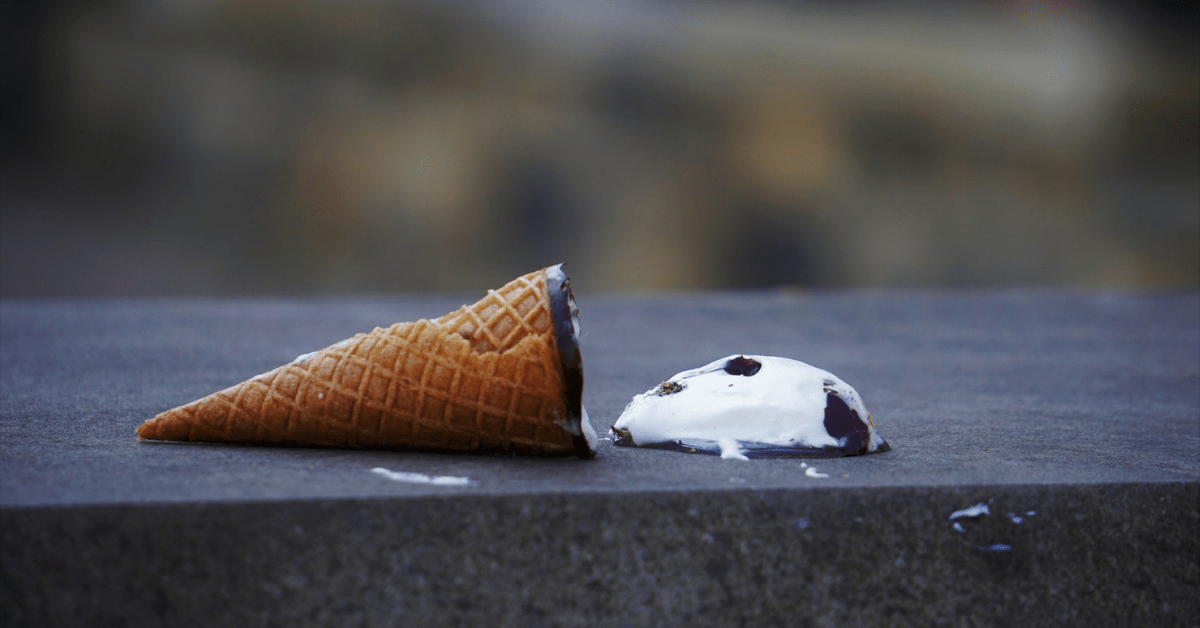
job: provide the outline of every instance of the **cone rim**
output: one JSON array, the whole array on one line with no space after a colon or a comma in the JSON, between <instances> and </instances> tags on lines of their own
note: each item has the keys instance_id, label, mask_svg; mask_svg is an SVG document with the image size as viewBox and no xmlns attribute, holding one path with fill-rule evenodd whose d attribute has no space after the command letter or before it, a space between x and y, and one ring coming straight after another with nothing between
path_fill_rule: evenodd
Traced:
<instances>
[{"instance_id":1,"label":"cone rim","mask_svg":"<svg viewBox=\"0 0 1200 628\"><path fill-rule=\"evenodd\" d=\"M564 263L546 268L545 280L555 340L562 370L564 392L567 408L571 415L571 421L575 428L573 438L576 454L581 458L592 458L595 453L585 437L582 424L584 417L582 406L582 393L584 380L582 359L578 341L578 309L569 281L563 269Z\"/></svg>"}]
</instances>

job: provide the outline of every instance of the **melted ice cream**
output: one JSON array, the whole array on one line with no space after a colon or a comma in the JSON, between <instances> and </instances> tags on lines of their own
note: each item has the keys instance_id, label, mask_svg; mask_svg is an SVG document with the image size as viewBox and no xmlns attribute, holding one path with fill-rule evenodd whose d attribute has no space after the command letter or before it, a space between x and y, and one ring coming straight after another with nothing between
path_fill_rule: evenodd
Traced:
<instances>
[{"instance_id":1,"label":"melted ice cream","mask_svg":"<svg viewBox=\"0 0 1200 628\"><path fill-rule=\"evenodd\" d=\"M888 445L876 432L857 391L831 373L794 360L768 356L730 356L696 369L681 372L654 388L633 398L612 428L617 445L666 448L692 452L718 454L727 459L745 459L753 457L814 456L831 457L889 450Z\"/></svg>"}]
</instances>

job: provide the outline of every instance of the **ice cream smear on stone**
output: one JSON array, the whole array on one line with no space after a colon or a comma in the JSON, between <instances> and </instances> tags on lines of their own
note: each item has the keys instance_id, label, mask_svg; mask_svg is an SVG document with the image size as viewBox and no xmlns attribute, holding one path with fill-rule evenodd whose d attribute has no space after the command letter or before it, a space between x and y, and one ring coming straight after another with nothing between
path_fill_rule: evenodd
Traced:
<instances>
[{"instance_id":1,"label":"ice cream smear on stone","mask_svg":"<svg viewBox=\"0 0 1200 628\"><path fill-rule=\"evenodd\" d=\"M670 449L687 452L715 454L731 460L759 457L837 457L887 451L891 448L877 433L857 391L833 374L801 362L781 357L733 355L679 374L634 398L611 428L616 445Z\"/></svg>"}]
</instances>

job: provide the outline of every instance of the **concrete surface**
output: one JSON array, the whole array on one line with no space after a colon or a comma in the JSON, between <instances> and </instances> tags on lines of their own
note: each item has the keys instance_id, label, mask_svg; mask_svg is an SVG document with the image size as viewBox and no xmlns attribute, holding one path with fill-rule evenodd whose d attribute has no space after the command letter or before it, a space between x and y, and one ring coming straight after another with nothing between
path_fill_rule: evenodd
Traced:
<instances>
[{"instance_id":1,"label":"concrete surface","mask_svg":"<svg viewBox=\"0 0 1200 628\"><path fill-rule=\"evenodd\" d=\"M5 625L286 625L309 621L329 625L840 625L866 623L905 625L1198 625L1200 574L1200 295L1060 292L765 292L613 296L591 295L576 286L583 319L584 403L603 434L630 398L681 370L733 353L781 354L830 370L858 389L892 452L846 459L726 461L715 457L602 445L593 461L137 442L133 430L145 419L376 325L441 315L476 295L312 300L6 301L0 304L0 617ZM466 487L399 483L370 471L374 468L471 478ZM953 512L988 503L990 515L949 520ZM804 465L815 466L829 478L807 477Z\"/></svg>"}]
</instances>

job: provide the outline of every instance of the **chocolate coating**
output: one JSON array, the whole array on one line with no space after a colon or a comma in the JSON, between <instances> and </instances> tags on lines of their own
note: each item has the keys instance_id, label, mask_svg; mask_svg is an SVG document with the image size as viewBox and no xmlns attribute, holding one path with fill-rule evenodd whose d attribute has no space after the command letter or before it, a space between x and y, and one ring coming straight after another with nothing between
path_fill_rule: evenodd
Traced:
<instances>
[{"instance_id":1,"label":"chocolate coating","mask_svg":"<svg viewBox=\"0 0 1200 628\"><path fill-rule=\"evenodd\" d=\"M559 272L546 272L546 284L557 348L561 361L564 386L568 409L571 413L573 420L579 423L583 421L582 404L582 393L584 380L581 354L575 332L577 326L578 310L570 285L570 281L561 270L561 264L553 268ZM591 458L595 455L583 436L574 436L575 452L581 458Z\"/></svg>"}]
</instances>

